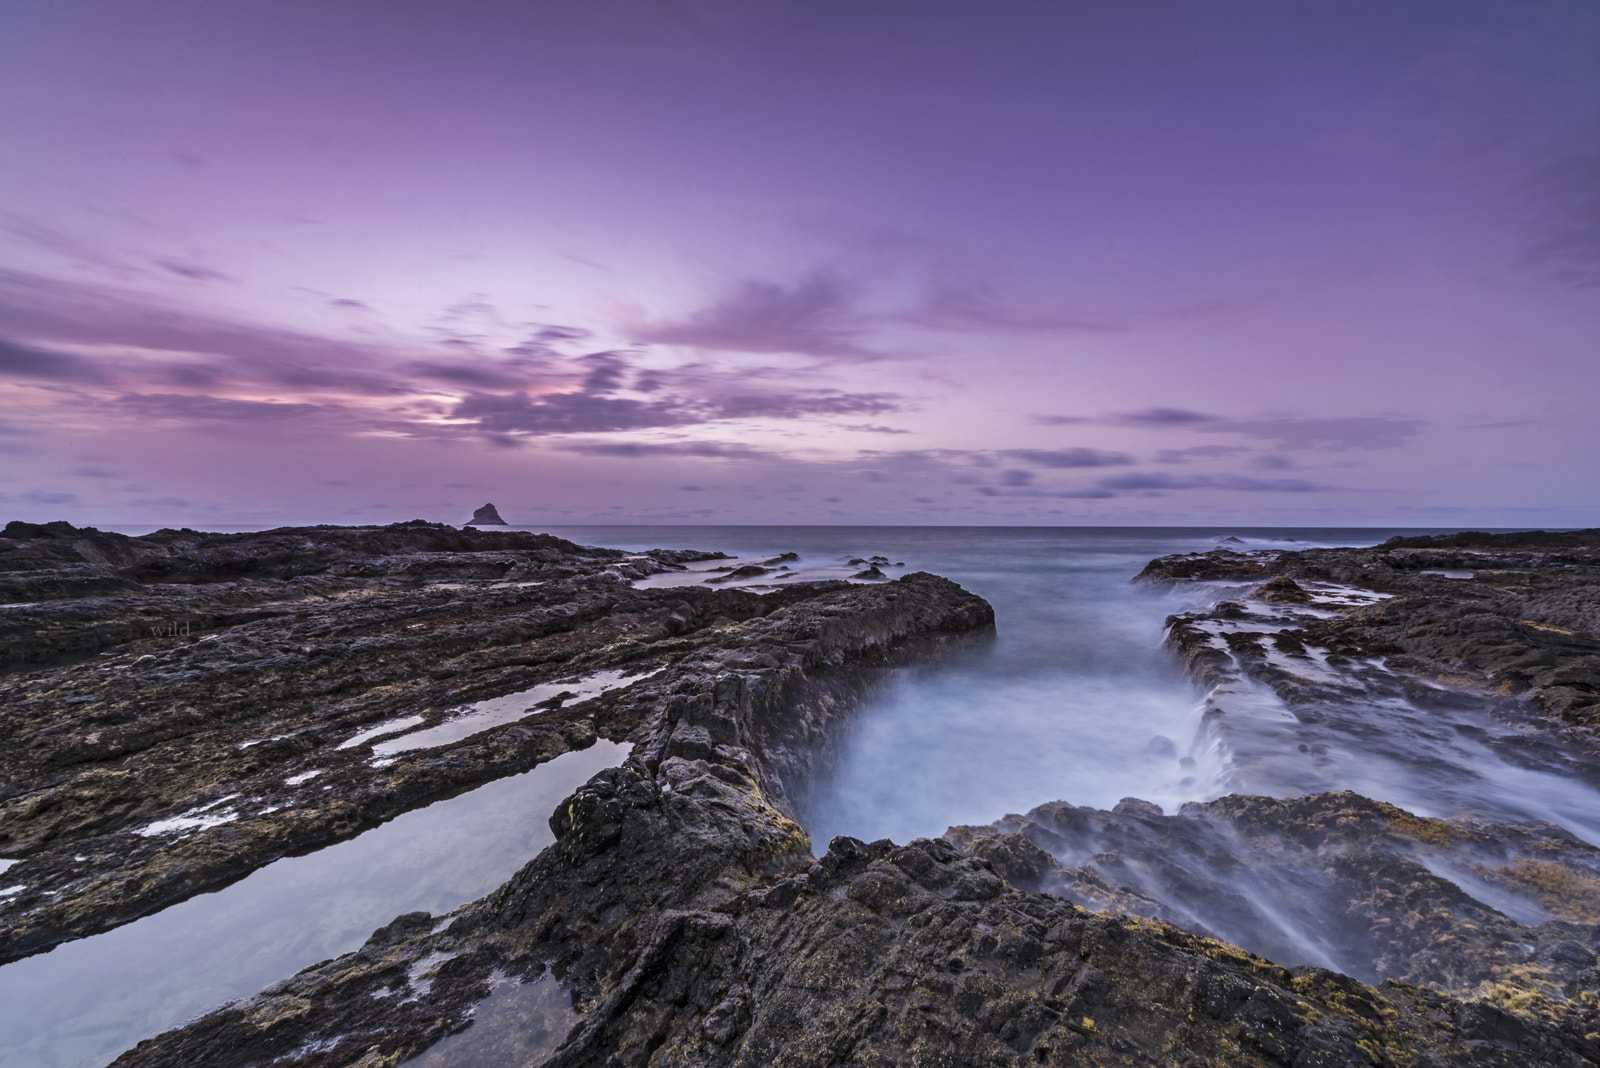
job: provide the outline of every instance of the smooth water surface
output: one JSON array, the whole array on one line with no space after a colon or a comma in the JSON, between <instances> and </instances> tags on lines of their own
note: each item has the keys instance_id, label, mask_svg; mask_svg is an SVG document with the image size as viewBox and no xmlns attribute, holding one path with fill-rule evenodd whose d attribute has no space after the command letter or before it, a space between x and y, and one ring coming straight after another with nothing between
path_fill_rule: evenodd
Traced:
<instances>
[{"instance_id":1,"label":"smooth water surface","mask_svg":"<svg viewBox=\"0 0 1600 1068\"><path fill-rule=\"evenodd\" d=\"M415 909L441 914L494 890L553 840L547 819L556 806L596 772L624 761L630 747L600 740L588 749L564 754L528 772L496 780L471 791L400 816L357 837L302 857L282 859L215 893L201 895L124 926L0 968L0 1063L35 1068L89 1068L106 1064L127 1048L229 1001L251 995L305 967L360 947L377 927Z\"/></svg>"}]
</instances>

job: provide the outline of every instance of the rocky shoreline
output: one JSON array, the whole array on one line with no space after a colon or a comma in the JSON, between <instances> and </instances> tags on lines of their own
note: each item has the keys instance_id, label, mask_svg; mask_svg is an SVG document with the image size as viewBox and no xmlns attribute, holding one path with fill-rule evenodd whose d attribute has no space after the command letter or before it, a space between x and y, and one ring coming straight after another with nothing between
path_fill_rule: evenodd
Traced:
<instances>
[{"instance_id":1,"label":"rocky shoreline","mask_svg":"<svg viewBox=\"0 0 1600 1068\"><path fill-rule=\"evenodd\" d=\"M628 582L711 554L587 549L544 535L411 524L380 528L304 528L241 536L165 531L136 540L66 526L11 524L0 541L5 659L0 855L22 858L2 878L28 889L0 903L5 960L104 929L404 811L605 738L634 744L632 757L578 789L549 819L557 840L496 892L445 917L409 913L378 931L365 946L128 1051L117 1065L300 1066L511 1063L701 1065L925 1064L1570 1065L1597 1063L1598 851L1556 829L1428 820L1347 792L1286 800L1234 795L1169 816L1132 798L1108 813L1061 804L900 846L839 838L817 859L792 803L875 670L993 628L990 606L946 580L919 573L881 584L796 583L762 594L723 588L636 589ZM1237 588L1209 610L1173 617L1169 641L1208 695L1207 723L1223 740L1236 696L1258 687L1306 713L1421 684L1441 700L1480 699L1594 752L1597 536L1513 542L1438 539L1369 549L1206 553L1152 562L1143 580ZM1340 968L1281 967L1224 941L1261 902L1229 892L1272 872L1310 914L1339 906ZM559 700L440 746L377 752L386 739L452 724L466 705L609 673L615 684L591 697ZM1538 901L1551 920L1521 924L1446 875Z\"/></svg>"}]
</instances>

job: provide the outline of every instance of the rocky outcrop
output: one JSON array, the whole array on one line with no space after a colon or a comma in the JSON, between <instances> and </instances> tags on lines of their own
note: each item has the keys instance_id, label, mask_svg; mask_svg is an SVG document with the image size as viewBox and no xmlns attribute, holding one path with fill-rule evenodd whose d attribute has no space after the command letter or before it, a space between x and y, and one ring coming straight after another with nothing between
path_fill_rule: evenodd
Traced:
<instances>
[{"instance_id":1,"label":"rocky outcrop","mask_svg":"<svg viewBox=\"0 0 1600 1068\"><path fill-rule=\"evenodd\" d=\"M1398 981L1375 987L1315 966L1288 969L1171 922L1125 914L1154 899L1084 866L1074 874L1048 850L1175 847L1204 853L1223 827L1269 852L1300 853L1321 864L1340 842L1381 842L1397 856L1412 843L1444 849L1467 832L1351 796L1298 803L1234 797L1170 818L1134 799L1108 814L1051 805L995 828L954 829L948 839L893 843L836 838L820 859L789 813L809 766L798 755L836 730L873 667L988 627L988 607L942 580L920 575L869 586L824 588L772 610L717 624L717 633L617 698L635 752L566 799L549 819L557 840L495 893L444 918L410 913L377 932L365 947L128 1051L118 1066L391 1065L479 1040L503 1063L598 1065L1072 1064L1077 1065L1582 1065L1598 1059L1587 1016L1536 1005L1464 1001ZM1397 932L1389 941L1397 966L1424 968L1412 947L1492 916L1464 913L1450 929L1434 913L1461 903L1424 896L1415 940ZM1567 942L1540 936L1539 959L1584 970L1592 952L1575 933ZM1409 894L1415 866L1373 888ZM1089 913L1066 898L1122 910ZM1085 857L1113 873L1113 858Z\"/></svg>"},{"instance_id":2,"label":"rocky outcrop","mask_svg":"<svg viewBox=\"0 0 1600 1068\"><path fill-rule=\"evenodd\" d=\"M822 616L782 654L813 648L825 668L852 646L840 632L859 625L868 650L909 637L893 629L871 630L873 596L845 583L798 583L770 594L688 587L636 591L628 580L720 554L668 549L634 556L531 533L461 531L420 522L379 528L294 528L240 536L168 530L138 539L57 524L39 527L13 523L0 543L0 583L31 584L29 597L43 597L62 572L87 572L117 595L51 597L3 609L0 642L9 670L0 684L0 856L18 859L5 880L24 889L0 900L0 963L117 925L239 878L280 857L345 839L395 815L589 745L598 736L621 740L656 712L654 677L706 648L727 653L742 647L745 625L783 612ZM609 691L585 700L545 702L467 737L379 757L372 748L392 735L440 726L478 702L607 671L622 676ZM925 575L897 586L901 599L924 593L983 611L963 625L984 626L986 605Z\"/></svg>"},{"instance_id":3,"label":"rocky outcrop","mask_svg":"<svg viewBox=\"0 0 1600 1068\"><path fill-rule=\"evenodd\" d=\"M953 827L945 836L969 854L986 860L1014 884L1060 894L1082 904L1168 921L1197 934L1237 944L1272 960L1317 962L1366 982L1397 981L1543 1014L1586 1033L1600 1029L1600 973L1595 969L1600 937L1600 851L1551 826L1425 819L1347 791L1285 799L1239 795L1185 807L1170 817L1145 802L1125 801L1109 812L1055 802L985 827ZM1490 901L1543 918L1519 923Z\"/></svg>"},{"instance_id":4,"label":"rocky outcrop","mask_svg":"<svg viewBox=\"0 0 1600 1068\"><path fill-rule=\"evenodd\" d=\"M1173 817L1131 799L1110 813L1055 803L983 828L954 828L950 835L975 855L1005 858L1025 882L1223 937L1276 959L1318 959L1364 980L1394 979L1540 1014L1586 1034L1599 1030L1600 851L1552 824L1474 819L1432 820L1348 792L1289 799L1241 796L1185 807ZM1364 716L1405 716L1420 749L1392 756L1436 777L1428 737L1464 732L1511 767L1600 778L1600 742L1593 730L1600 707L1600 531L1395 538L1373 549L1216 551L1153 560L1139 578L1145 582L1210 588L1213 605L1168 618L1168 642L1202 690L1205 737L1211 745L1281 762L1298 747L1304 775L1313 776L1323 748L1340 743L1334 724L1359 732ZM1450 715L1465 708L1509 728L1492 734Z\"/></svg>"},{"instance_id":5,"label":"rocky outcrop","mask_svg":"<svg viewBox=\"0 0 1600 1068\"><path fill-rule=\"evenodd\" d=\"M1392 539L1373 549L1266 550L1246 553L1223 550L1153 560L1139 576L1144 582L1243 584L1237 593L1270 604L1284 604L1282 583L1322 585L1321 613L1308 613L1294 626L1277 630L1272 642L1292 651L1295 645L1324 649L1337 657L1382 656L1405 673L1424 678L1473 680L1485 687L1526 698L1564 726L1589 734L1600 724L1600 530L1570 532L1475 533ZM1209 611L1174 618L1171 641L1193 666L1203 657L1196 633L1240 606L1232 599ZM1340 598L1338 586L1380 595Z\"/></svg>"},{"instance_id":6,"label":"rocky outcrop","mask_svg":"<svg viewBox=\"0 0 1600 1068\"><path fill-rule=\"evenodd\" d=\"M467 525L472 526L495 525L507 525L492 503L487 503L475 511L473 516Z\"/></svg>"}]
</instances>

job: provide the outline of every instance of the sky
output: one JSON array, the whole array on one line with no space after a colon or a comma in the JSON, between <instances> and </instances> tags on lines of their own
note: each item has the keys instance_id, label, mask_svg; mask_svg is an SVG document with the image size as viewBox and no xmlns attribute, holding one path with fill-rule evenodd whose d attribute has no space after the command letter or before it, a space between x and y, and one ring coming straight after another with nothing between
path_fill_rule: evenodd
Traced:
<instances>
[{"instance_id":1,"label":"sky","mask_svg":"<svg viewBox=\"0 0 1600 1068\"><path fill-rule=\"evenodd\" d=\"M684 523L1051 525L1591 526L1600 516L1600 7L1587 0L1121 0L805 0L386 0L27 0L0 6L0 517L103 526L463 521L488 500L513 524Z\"/></svg>"}]
</instances>

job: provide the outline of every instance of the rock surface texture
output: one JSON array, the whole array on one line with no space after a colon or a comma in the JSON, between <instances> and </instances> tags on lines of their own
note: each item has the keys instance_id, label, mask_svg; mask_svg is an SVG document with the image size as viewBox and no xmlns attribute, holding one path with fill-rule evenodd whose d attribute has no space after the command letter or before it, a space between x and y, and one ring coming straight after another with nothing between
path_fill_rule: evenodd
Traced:
<instances>
[{"instance_id":1,"label":"rock surface texture","mask_svg":"<svg viewBox=\"0 0 1600 1068\"><path fill-rule=\"evenodd\" d=\"M354 777L372 797L421 796L447 768L536 761L539 746L577 746L597 733L634 742L633 756L584 785L548 817L557 840L497 891L444 917L408 913L376 932L365 946L127 1051L118 1066L228 1066L555 1065L1585 1065L1600 1057L1583 1019L1538 1005L1463 999L1393 980L1375 988L1323 968L1285 968L1165 920L1127 915L1153 898L1068 869L1047 850L1094 834L1182 838L1152 806L1130 800L1109 815L1050 805L1009 827L965 829L903 845L836 838L820 860L792 814L791 798L809 773L808 753L827 740L874 668L992 627L990 606L945 580L923 574L867 585L815 583L763 595L701 586L635 591L616 576L678 563L666 553L629 558L523 533L476 534L422 526L269 532L248 551L326 562L322 571L257 577L271 592L236 609L262 615L207 625L228 644L170 665L144 645L119 649L89 607L59 623L54 644L30 645L7 684L36 704L6 752L34 754L12 773L32 798L54 789L74 816L54 832L84 840L192 803L196 787L144 801L156 787L129 767L128 809L96 825L85 813L115 811L76 776L115 773L160 746L191 738L197 782L208 767L193 739L211 729L258 737L278 708L324 708L283 725L310 745L235 759L271 761L273 779L397 712L396 687L414 709L510 690L566 672L626 665L656 669L592 702L507 726L471 760L429 750ZM95 732L119 689L94 671L130 669L136 656L156 657L169 675L252 662L250 677L215 679L190 717L59 767L47 754ZM1337 801L1225 798L1213 814L1314 852L1326 841L1447 838L1457 830L1349 796ZM292 657L312 637L363 681L354 693L247 700L268 669L244 655ZM110 560L114 537L12 526L9 545L46 583L76 540L109 557L82 578L111 583L138 560ZM64 851L33 824L57 806L5 823L36 858ZM131 575L114 592L126 617L155 593ZM204 556L210 536L166 531L149 541ZM271 621L304 631L267 655ZM445 626L464 628L448 656L430 651ZM209 559L249 555L240 542L223 542ZM293 685L310 685L310 661L294 660ZM428 639L406 646L411 623L427 623ZM197 598L220 574L171 596ZM1575 923L1572 948L1547 954L1589 952ZM1121 911L1087 912L1069 897Z\"/></svg>"}]
</instances>

